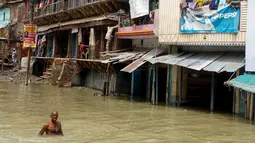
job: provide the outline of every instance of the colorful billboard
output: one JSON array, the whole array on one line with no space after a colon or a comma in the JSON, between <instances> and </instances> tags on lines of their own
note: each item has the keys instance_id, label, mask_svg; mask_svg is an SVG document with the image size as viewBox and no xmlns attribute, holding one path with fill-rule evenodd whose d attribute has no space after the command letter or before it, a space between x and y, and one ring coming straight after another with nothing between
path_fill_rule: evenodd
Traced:
<instances>
[{"instance_id":1,"label":"colorful billboard","mask_svg":"<svg viewBox=\"0 0 255 143\"><path fill-rule=\"evenodd\" d=\"M210 10L209 7L204 6L203 8L196 9L192 9L188 8L182 10L181 23L180 21L181 25L180 33L185 34L207 33L237 33L239 28L240 14L240 9L234 9L229 5L227 5L217 10Z\"/></svg>"},{"instance_id":2,"label":"colorful billboard","mask_svg":"<svg viewBox=\"0 0 255 143\"><path fill-rule=\"evenodd\" d=\"M26 24L24 27L24 31L23 46L25 48L36 48L36 38L37 26L34 24Z\"/></svg>"}]
</instances>

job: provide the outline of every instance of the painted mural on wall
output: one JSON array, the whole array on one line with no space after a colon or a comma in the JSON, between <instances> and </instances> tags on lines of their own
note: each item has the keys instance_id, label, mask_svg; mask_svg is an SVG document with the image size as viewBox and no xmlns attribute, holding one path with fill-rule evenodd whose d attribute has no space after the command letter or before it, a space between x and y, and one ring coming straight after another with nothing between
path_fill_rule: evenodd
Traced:
<instances>
[{"instance_id":1,"label":"painted mural on wall","mask_svg":"<svg viewBox=\"0 0 255 143\"><path fill-rule=\"evenodd\" d=\"M202 6L204 7L198 9L194 9L190 8L182 9L181 24L181 26L180 33L184 34L207 33L237 33L239 28L240 14L240 9L236 9L229 5L229 4L212 11L209 6Z\"/></svg>"}]
</instances>

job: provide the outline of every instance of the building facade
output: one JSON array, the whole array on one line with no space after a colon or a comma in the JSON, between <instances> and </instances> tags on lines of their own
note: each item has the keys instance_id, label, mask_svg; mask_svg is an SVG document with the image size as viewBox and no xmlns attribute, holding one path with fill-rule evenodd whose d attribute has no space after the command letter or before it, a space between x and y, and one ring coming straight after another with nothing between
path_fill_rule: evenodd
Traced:
<instances>
[{"instance_id":1,"label":"building facade","mask_svg":"<svg viewBox=\"0 0 255 143\"><path fill-rule=\"evenodd\" d=\"M191 104L193 106L202 106L212 110L216 109L243 114L243 102L241 98L241 93L237 90L229 90L222 84L226 81L244 72L245 60L246 25L247 21L247 1L239 1L238 3L227 1L218 3L216 8L209 3L199 3L182 0L161 0L159 4L159 27L158 35L159 43L161 44L170 46L169 55L152 59L150 62L157 65L166 64L167 66L167 73L164 78L167 78L166 93L167 103Z\"/></svg>"}]
</instances>

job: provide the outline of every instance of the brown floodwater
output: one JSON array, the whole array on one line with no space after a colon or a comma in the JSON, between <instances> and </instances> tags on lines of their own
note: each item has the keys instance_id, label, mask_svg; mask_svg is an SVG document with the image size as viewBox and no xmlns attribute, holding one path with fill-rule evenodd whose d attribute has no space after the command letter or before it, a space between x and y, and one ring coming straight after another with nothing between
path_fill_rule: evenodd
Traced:
<instances>
[{"instance_id":1,"label":"brown floodwater","mask_svg":"<svg viewBox=\"0 0 255 143\"><path fill-rule=\"evenodd\" d=\"M87 89L65 88L61 88L43 85L32 85L28 86L9 83L4 82L0 82L0 143L125 143L159 143L163 142L178 143L226 143L255 143L255 126L244 119L223 114L215 114L188 109L180 108L172 108L161 106L154 106L147 103L135 102L131 102L122 98L93 96L93 91ZM62 123L63 129L65 136L61 137L49 137L45 135L41 137L36 135L44 124L49 120L49 115L52 110L59 110L59 119Z\"/></svg>"}]
</instances>

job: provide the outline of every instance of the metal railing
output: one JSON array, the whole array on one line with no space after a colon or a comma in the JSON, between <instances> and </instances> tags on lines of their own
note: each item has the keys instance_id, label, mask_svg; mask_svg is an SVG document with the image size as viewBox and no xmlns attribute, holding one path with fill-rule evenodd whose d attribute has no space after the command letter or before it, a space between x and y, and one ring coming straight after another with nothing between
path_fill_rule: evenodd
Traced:
<instances>
[{"instance_id":1,"label":"metal railing","mask_svg":"<svg viewBox=\"0 0 255 143\"><path fill-rule=\"evenodd\" d=\"M54 13L59 12L63 10L76 8L78 7L87 5L87 4L99 1L101 0L60 0L60 1L47 5L41 8L36 8L34 14L35 19L37 17L43 16Z\"/></svg>"},{"instance_id":2,"label":"metal railing","mask_svg":"<svg viewBox=\"0 0 255 143\"><path fill-rule=\"evenodd\" d=\"M68 0L68 9L70 9L82 6L87 5L87 4L99 1L100 0Z\"/></svg>"},{"instance_id":3,"label":"metal railing","mask_svg":"<svg viewBox=\"0 0 255 143\"><path fill-rule=\"evenodd\" d=\"M66 0L63 0L59 1L55 3L50 4L38 9L35 9L34 17L38 17L43 16L54 13L59 12L63 10L67 9Z\"/></svg>"}]
</instances>

